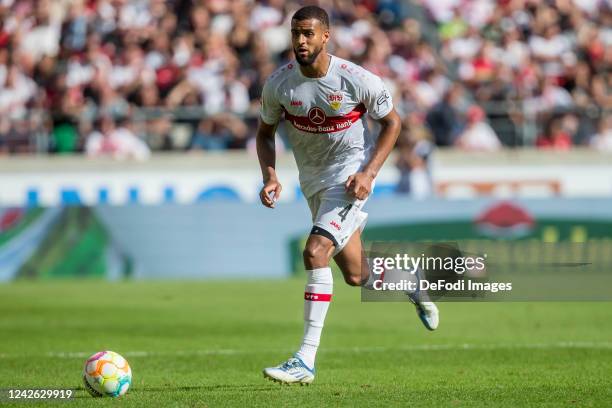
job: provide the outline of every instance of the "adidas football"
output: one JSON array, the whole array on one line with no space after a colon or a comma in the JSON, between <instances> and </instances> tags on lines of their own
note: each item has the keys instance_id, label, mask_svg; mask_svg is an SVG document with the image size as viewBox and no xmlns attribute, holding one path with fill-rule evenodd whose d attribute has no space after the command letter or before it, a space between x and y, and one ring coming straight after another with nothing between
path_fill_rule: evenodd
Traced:
<instances>
[{"instance_id":1,"label":"adidas football","mask_svg":"<svg viewBox=\"0 0 612 408\"><path fill-rule=\"evenodd\" d=\"M93 397L118 397L125 394L130 386L132 377L131 369L126 359L117 353L110 351L102 351L93 355L86 360L83 372L83 381L86 389Z\"/></svg>"}]
</instances>

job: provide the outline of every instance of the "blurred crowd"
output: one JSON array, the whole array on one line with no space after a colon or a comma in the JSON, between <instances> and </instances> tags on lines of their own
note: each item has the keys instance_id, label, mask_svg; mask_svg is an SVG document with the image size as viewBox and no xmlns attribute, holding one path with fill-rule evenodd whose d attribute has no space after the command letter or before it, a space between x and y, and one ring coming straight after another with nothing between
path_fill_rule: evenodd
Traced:
<instances>
[{"instance_id":1,"label":"blurred crowd","mask_svg":"<svg viewBox=\"0 0 612 408\"><path fill-rule=\"evenodd\" d=\"M472 1L450 0L421 0L437 25L440 42L440 54L476 103L485 106L493 102L523 101L522 113L536 117L542 125L538 132L536 146L544 148L567 149L573 145L594 143L610 131L606 117L612 107L612 77L609 72L612 65L612 3L608 0L556 0L550 1L528 0L478 0ZM525 121L524 117L510 117L515 122Z\"/></svg>"},{"instance_id":2,"label":"blurred crowd","mask_svg":"<svg viewBox=\"0 0 612 408\"><path fill-rule=\"evenodd\" d=\"M302 4L297 1L271 0L0 0L0 152L84 152L90 156L109 155L119 158L146 159L152 150L194 150L253 149L262 83L277 67L292 58L289 31L290 17ZM452 146L465 150L493 151L505 146L535 145L540 148L566 150L581 144L612 152L612 75L612 2L605 0L419 0L402 2L387 0L324 0L316 2L331 13L332 29L330 52L364 66L386 80L405 124L397 147L400 153L397 166L406 173L425 167L433 146ZM290 149L280 128L278 150Z\"/></svg>"}]
</instances>

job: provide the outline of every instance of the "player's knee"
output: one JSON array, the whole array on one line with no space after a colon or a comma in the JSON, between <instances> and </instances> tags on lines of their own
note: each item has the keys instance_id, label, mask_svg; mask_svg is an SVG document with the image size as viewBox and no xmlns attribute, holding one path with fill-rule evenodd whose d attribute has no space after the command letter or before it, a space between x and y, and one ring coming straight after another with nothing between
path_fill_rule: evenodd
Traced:
<instances>
[{"instance_id":1,"label":"player's knee","mask_svg":"<svg viewBox=\"0 0 612 408\"><path fill-rule=\"evenodd\" d=\"M309 241L306 245L303 254L304 263L308 266L317 266L315 267L326 265L329 261L330 247L322 243L315 241Z\"/></svg>"},{"instance_id":2,"label":"player's knee","mask_svg":"<svg viewBox=\"0 0 612 408\"><path fill-rule=\"evenodd\" d=\"M351 275L344 275L344 279L346 283L350 286L361 286L362 282L362 280L361 276Z\"/></svg>"}]
</instances>

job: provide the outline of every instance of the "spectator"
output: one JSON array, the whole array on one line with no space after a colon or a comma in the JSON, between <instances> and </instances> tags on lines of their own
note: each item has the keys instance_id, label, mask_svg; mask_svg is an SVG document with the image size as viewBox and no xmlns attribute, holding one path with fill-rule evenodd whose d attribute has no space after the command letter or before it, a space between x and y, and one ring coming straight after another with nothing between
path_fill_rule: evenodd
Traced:
<instances>
[{"instance_id":1,"label":"spectator","mask_svg":"<svg viewBox=\"0 0 612 408\"><path fill-rule=\"evenodd\" d=\"M244 147L245 142L247 135L247 127L238 117L230 113L222 113L202 120L192 137L188 147L189 150L195 150L199 149L210 150L224 150L230 148L235 148Z\"/></svg>"},{"instance_id":2,"label":"spectator","mask_svg":"<svg viewBox=\"0 0 612 408\"><path fill-rule=\"evenodd\" d=\"M85 147L85 151L89 157L101 157L106 156L120 160L127 159L146 160L150 155L150 150L144 142L135 136L126 123L122 123L117 127L115 121L109 116L105 116L100 119L98 129L88 136Z\"/></svg>"},{"instance_id":3,"label":"spectator","mask_svg":"<svg viewBox=\"0 0 612 408\"><path fill-rule=\"evenodd\" d=\"M36 93L36 87L34 81L22 73L17 65L9 65L3 67L0 77L4 81L0 81L0 115L5 115L14 118L20 118L26 115L26 106L28 102Z\"/></svg>"},{"instance_id":4,"label":"spectator","mask_svg":"<svg viewBox=\"0 0 612 408\"><path fill-rule=\"evenodd\" d=\"M396 191L401 194L409 194L415 198L424 198L433 194L433 184L430 169L430 158L433 152L434 146L431 140L431 136L424 124L424 119L422 115L418 113L411 113L408 117L404 124L403 129L398 140L398 154L396 162L396 166L399 171L400 175Z\"/></svg>"},{"instance_id":5,"label":"spectator","mask_svg":"<svg viewBox=\"0 0 612 408\"><path fill-rule=\"evenodd\" d=\"M590 142L591 147L599 151L604 152L612 152L612 115L608 114L608 115L603 117L600 121L598 133L593 136Z\"/></svg>"},{"instance_id":6,"label":"spectator","mask_svg":"<svg viewBox=\"0 0 612 408\"><path fill-rule=\"evenodd\" d=\"M495 132L485 120L485 112L478 106L472 105L467 112L467 123L466 127L457 139L455 144L463 150L476 151L495 151L501 149L501 144Z\"/></svg>"},{"instance_id":7,"label":"spectator","mask_svg":"<svg viewBox=\"0 0 612 408\"><path fill-rule=\"evenodd\" d=\"M452 146L458 131L458 110L463 94L463 90L460 85L455 85L447 91L442 100L431 108L427 114L426 118L426 122L433 134L435 144L439 146Z\"/></svg>"},{"instance_id":8,"label":"spectator","mask_svg":"<svg viewBox=\"0 0 612 408\"><path fill-rule=\"evenodd\" d=\"M536 142L536 146L541 149L545 149L565 151L570 150L572 143L571 137L563 128L561 122L557 117L548 122L544 133L537 138Z\"/></svg>"}]
</instances>

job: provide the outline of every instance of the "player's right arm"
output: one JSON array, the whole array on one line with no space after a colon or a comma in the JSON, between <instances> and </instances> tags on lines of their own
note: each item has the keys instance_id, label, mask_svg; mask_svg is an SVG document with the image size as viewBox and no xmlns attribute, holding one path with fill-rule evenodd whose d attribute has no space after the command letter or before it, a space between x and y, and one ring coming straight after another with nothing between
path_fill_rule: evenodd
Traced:
<instances>
[{"instance_id":1,"label":"player's right arm","mask_svg":"<svg viewBox=\"0 0 612 408\"><path fill-rule=\"evenodd\" d=\"M275 202L279 199L282 187L277 177L275 169L276 154L275 147L275 134L277 125L282 113L282 109L277 99L273 88L268 79L264 86L262 94L260 119L256 135L256 147L264 185L260 192L260 199L263 205L269 208L274 208Z\"/></svg>"},{"instance_id":2,"label":"player's right arm","mask_svg":"<svg viewBox=\"0 0 612 408\"><path fill-rule=\"evenodd\" d=\"M262 120L260 120L256 137L256 144L257 152L262 173L263 181L264 185L260 192L260 199L263 205L270 208L274 208L276 200L279 198L282 188L280 182L278 181L275 169L275 158L276 158L274 137L276 129L276 124L272 125L267 124Z\"/></svg>"}]
</instances>

